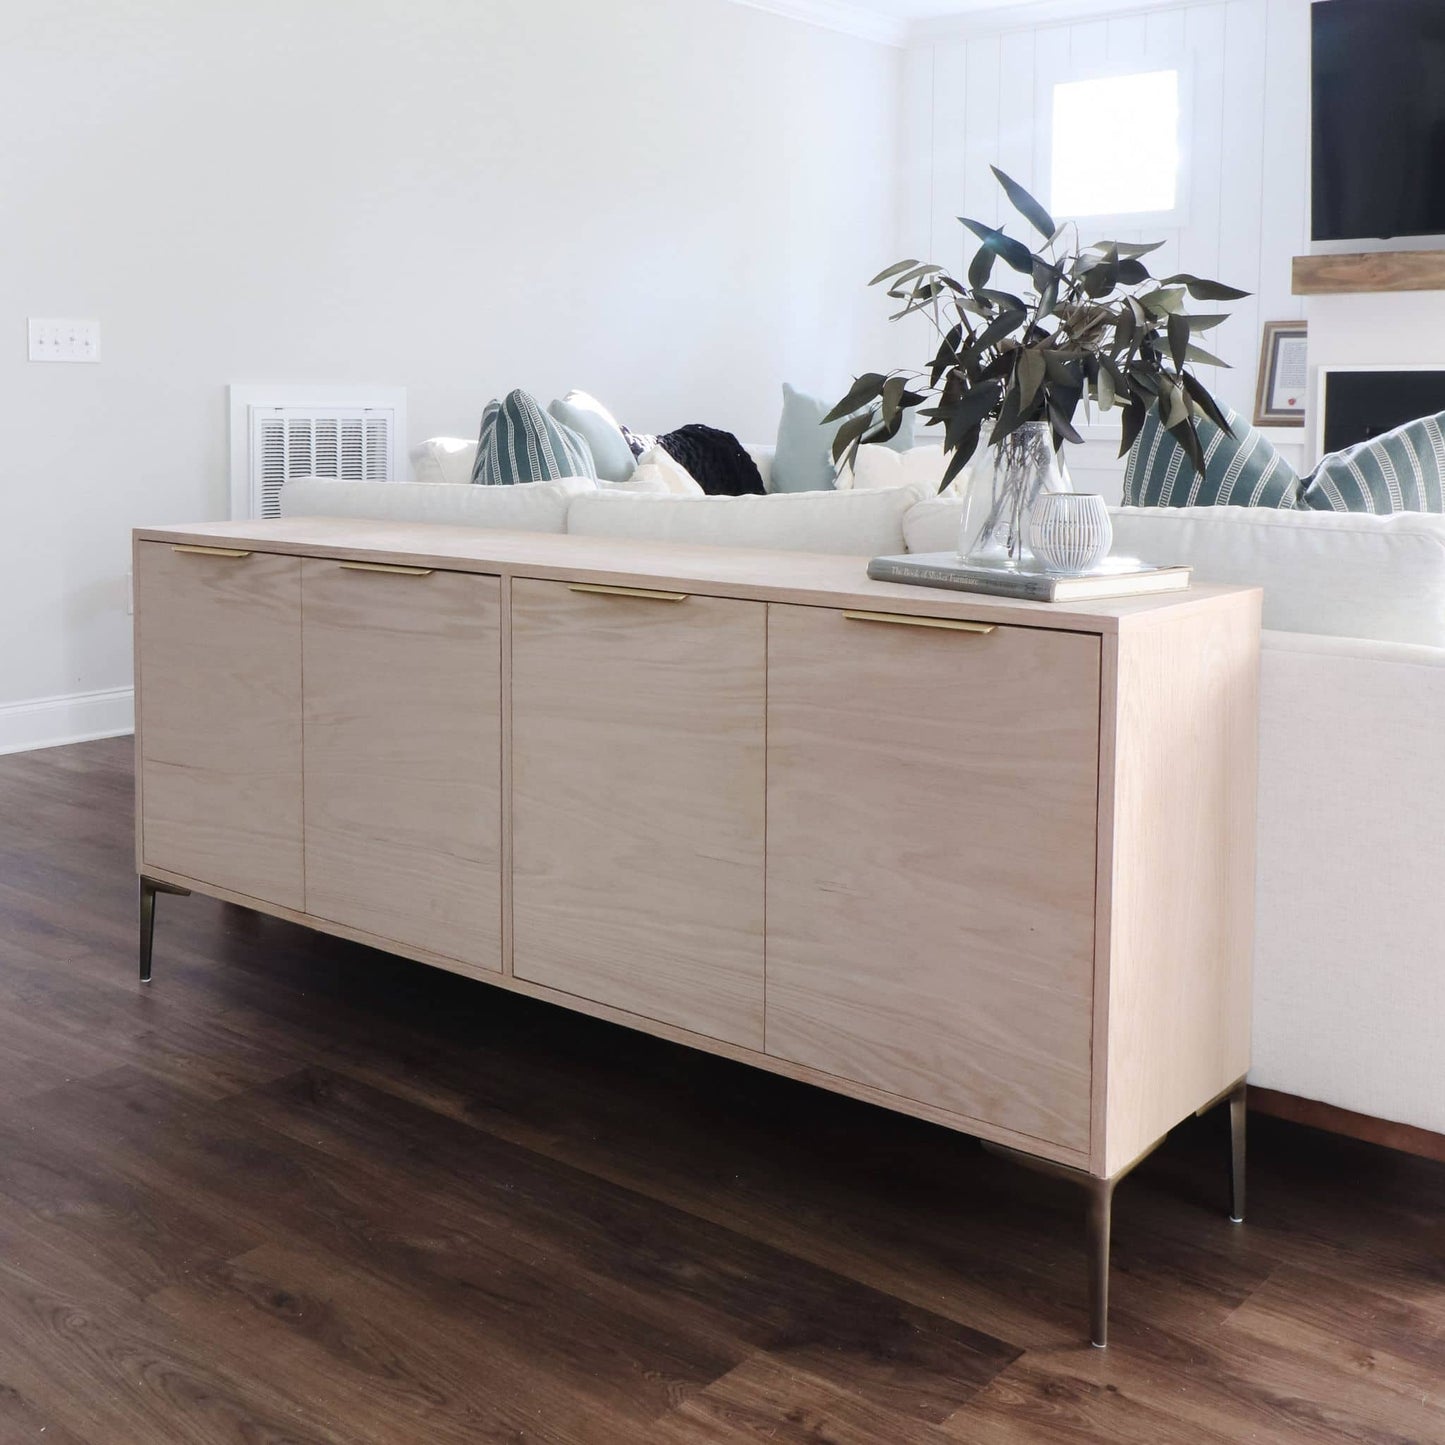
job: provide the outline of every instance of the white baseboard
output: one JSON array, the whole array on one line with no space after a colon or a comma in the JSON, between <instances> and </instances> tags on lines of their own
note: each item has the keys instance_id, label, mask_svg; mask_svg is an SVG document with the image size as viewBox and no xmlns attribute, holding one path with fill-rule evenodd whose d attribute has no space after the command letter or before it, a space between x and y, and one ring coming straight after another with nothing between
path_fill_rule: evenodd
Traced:
<instances>
[{"instance_id":1,"label":"white baseboard","mask_svg":"<svg viewBox=\"0 0 1445 1445\"><path fill-rule=\"evenodd\" d=\"M37 749L131 733L134 727L133 688L126 687L30 700L0 705L0 754Z\"/></svg>"}]
</instances>

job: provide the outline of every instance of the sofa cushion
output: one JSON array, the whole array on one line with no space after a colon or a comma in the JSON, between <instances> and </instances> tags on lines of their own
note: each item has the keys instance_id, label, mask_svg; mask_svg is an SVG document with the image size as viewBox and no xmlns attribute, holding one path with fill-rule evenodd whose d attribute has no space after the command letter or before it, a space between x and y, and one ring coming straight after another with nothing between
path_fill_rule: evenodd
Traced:
<instances>
[{"instance_id":1,"label":"sofa cushion","mask_svg":"<svg viewBox=\"0 0 1445 1445\"><path fill-rule=\"evenodd\" d=\"M1262 433L1246 424L1234 411L1224 409L1232 428L1228 432L1203 419L1197 425L1206 463L1202 474L1197 471L1176 439L1164 428L1156 409L1152 408L1128 456L1123 485L1123 503L1128 506L1175 507L1226 505L1291 509L1298 504L1301 482L1291 466L1279 455Z\"/></svg>"},{"instance_id":2,"label":"sofa cushion","mask_svg":"<svg viewBox=\"0 0 1445 1445\"><path fill-rule=\"evenodd\" d=\"M443 483L464 484L470 482L475 463L478 444L475 439L444 437L433 437L422 442L410 452L413 480L419 483Z\"/></svg>"},{"instance_id":3,"label":"sofa cushion","mask_svg":"<svg viewBox=\"0 0 1445 1445\"><path fill-rule=\"evenodd\" d=\"M572 389L563 398L552 401L547 408L549 414L565 427L579 434L590 449L598 479L619 482L629 480L635 465L634 454L619 424L606 407L588 393Z\"/></svg>"},{"instance_id":4,"label":"sofa cushion","mask_svg":"<svg viewBox=\"0 0 1445 1445\"><path fill-rule=\"evenodd\" d=\"M595 482L574 478L501 487L478 487L441 483L369 483L307 477L287 482L280 494L281 516L343 516L450 524L501 530L564 533L569 501L579 493L595 491Z\"/></svg>"},{"instance_id":5,"label":"sofa cushion","mask_svg":"<svg viewBox=\"0 0 1445 1445\"><path fill-rule=\"evenodd\" d=\"M783 403L769 489L778 493L833 489L835 469L831 454L833 440L843 423L841 419L825 424L823 419L832 409L834 403L802 393L785 383L783 387ZM900 432L885 445L901 451L914 446L914 416L912 410L905 412Z\"/></svg>"},{"instance_id":6,"label":"sofa cushion","mask_svg":"<svg viewBox=\"0 0 1445 1445\"><path fill-rule=\"evenodd\" d=\"M489 402L483 414L472 482L479 485L510 485L569 477L595 478L597 474L590 450L581 436L545 413L532 395L517 388L501 400Z\"/></svg>"},{"instance_id":7,"label":"sofa cushion","mask_svg":"<svg viewBox=\"0 0 1445 1445\"><path fill-rule=\"evenodd\" d=\"M1276 630L1445 646L1445 518L1408 514L1391 517L1235 508L1125 509L1113 513L1115 551L1152 561L1191 563L1198 581L1263 586L1265 627Z\"/></svg>"},{"instance_id":8,"label":"sofa cushion","mask_svg":"<svg viewBox=\"0 0 1445 1445\"><path fill-rule=\"evenodd\" d=\"M1196 581L1264 587L1263 626L1279 631L1334 635L1445 647L1445 517L1409 513L1390 517L1237 507L1121 508L1112 511L1115 553L1158 563L1192 565ZM918 503L904 521L909 551L942 551L956 548L962 508L957 500L935 499Z\"/></svg>"},{"instance_id":9,"label":"sofa cushion","mask_svg":"<svg viewBox=\"0 0 1445 1445\"><path fill-rule=\"evenodd\" d=\"M577 496L568 512L567 531L579 535L659 540L723 546L819 552L866 557L903 550L903 517L919 497L915 489L905 488L767 496L703 497L632 495L611 491Z\"/></svg>"},{"instance_id":10,"label":"sofa cushion","mask_svg":"<svg viewBox=\"0 0 1445 1445\"><path fill-rule=\"evenodd\" d=\"M1408 422L1398 428L1323 458L1304 487L1303 502L1306 507L1323 511L1379 513L1420 512L1445 513L1445 439L1442 435L1445 413Z\"/></svg>"}]
</instances>

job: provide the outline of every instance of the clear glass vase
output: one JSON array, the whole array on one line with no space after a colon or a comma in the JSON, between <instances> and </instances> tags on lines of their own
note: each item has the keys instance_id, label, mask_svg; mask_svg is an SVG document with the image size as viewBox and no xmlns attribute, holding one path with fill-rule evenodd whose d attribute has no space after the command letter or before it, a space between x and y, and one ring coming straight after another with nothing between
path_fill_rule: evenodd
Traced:
<instances>
[{"instance_id":1,"label":"clear glass vase","mask_svg":"<svg viewBox=\"0 0 1445 1445\"><path fill-rule=\"evenodd\" d=\"M959 554L962 561L975 566L994 566L1004 569L1028 568L1034 561L1029 542L1029 525L1036 501L1042 492L1073 492L1073 486L1062 458L1054 449L1051 424L1045 422L1025 423L982 456L971 472L960 529Z\"/></svg>"}]
</instances>

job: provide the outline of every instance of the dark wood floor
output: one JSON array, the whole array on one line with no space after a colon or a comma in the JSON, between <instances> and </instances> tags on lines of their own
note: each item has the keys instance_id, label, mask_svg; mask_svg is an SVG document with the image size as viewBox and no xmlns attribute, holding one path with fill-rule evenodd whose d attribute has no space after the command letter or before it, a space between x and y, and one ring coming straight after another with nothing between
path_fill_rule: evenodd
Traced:
<instances>
[{"instance_id":1,"label":"dark wood floor","mask_svg":"<svg viewBox=\"0 0 1445 1445\"><path fill-rule=\"evenodd\" d=\"M1250 1223L1232 1228L1224 1217L1223 1119L1191 1122L1121 1188L1116 1203L1114 1345L1105 1353L1087 1347L1079 1201L1066 1186L1024 1172L941 1130L202 899L160 899L156 984L135 984L130 742L119 740L0 758L0 1442L64 1445L537 1442L745 1445L1011 1445L1015 1442L1445 1441L1445 1166L1266 1119L1253 1121Z\"/></svg>"}]
</instances>

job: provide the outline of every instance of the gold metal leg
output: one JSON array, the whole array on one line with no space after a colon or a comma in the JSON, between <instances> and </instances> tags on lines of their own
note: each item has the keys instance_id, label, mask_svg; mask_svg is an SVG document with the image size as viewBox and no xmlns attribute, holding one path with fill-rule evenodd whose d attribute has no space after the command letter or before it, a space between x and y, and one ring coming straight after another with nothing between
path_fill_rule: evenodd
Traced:
<instances>
[{"instance_id":1,"label":"gold metal leg","mask_svg":"<svg viewBox=\"0 0 1445 1445\"><path fill-rule=\"evenodd\" d=\"M1094 1347L1107 1348L1108 1331L1112 1209L1113 1196L1118 1183L1165 1141L1165 1134L1124 1167L1105 1179L1074 1167L1046 1160L988 1141L982 1141L984 1149L1040 1173L1067 1181L1083 1188L1087 1201L1087 1249L1089 1273L1090 1338ZM1231 1185L1230 1219L1237 1224L1243 1222L1245 1207L1246 1120L1247 1104L1246 1081L1242 1079L1197 1111L1201 1115L1227 1100L1230 1111L1231 1141L1230 1175Z\"/></svg>"},{"instance_id":2,"label":"gold metal leg","mask_svg":"<svg viewBox=\"0 0 1445 1445\"><path fill-rule=\"evenodd\" d=\"M151 983L154 934L155 899L158 892L179 896L190 896L190 890L141 875L139 879L139 978L142 983Z\"/></svg>"},{"instance_id":3,"label":"gold metal leg","mask_svg":"<svg viewBox=\"0 0 1445 1445\"><path fill-rule=\"evenodd\" d=\"M1163 1136L1125 1167L1106 1179L1073 1167L1042 1159L984 1140L984 1148L990 1152L1009 1159L1031 1170L1072 1183L1084 1190L1087 1202L1086 1217L1089 1288L1090 1340L1095 1347L1106 1348L1108 1339L1109 1285L1113 1194L1118 1183L1163 1143Z\"/></svg>"},{"instance_id":4,"label":"gold metal leg","mask_svg":"<svg viewBox=\"0 0 1445 1445\"><path fill-rule=\"evenodd\" d=\"M1235 1224L1244 1223L1246 1199L1246 1149L1247 1085L1242 1079L1229 1096L1231 1143L1231 1198L1230 1219Z\"/></svg>"},{"instance_id":5,"label":"gold metal leg","mask_svg":"<svg viewBox=\"0 0 1445 1445\"><path fill-rule=\"evenodd\" d=\"M1230 1199L1229 1218L1236 1224L1244 1222L1246 1197L1246 1153L1247 1081L1242 1077L1222 1093L1196 1111L1196 1116L1202 1116L1224 1102L1229 1104L1230 1142Z\"/></svg>"},{"instance_id":6,"label":"gold metal leg","mask_svg":"<svg viewBox=\"0 0 1445 1445\"><path fill-rule=\"evenodd\" d=\"M1112 1198L1117 1179L1095 1179L1088 1181L1087 1244L1089 1269L1090 1339L1095 1348L1107 1348L1108 1328Z\"/></svg>"}]
</instances>

